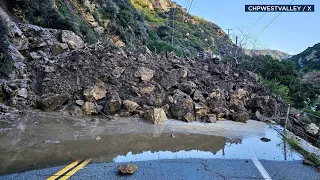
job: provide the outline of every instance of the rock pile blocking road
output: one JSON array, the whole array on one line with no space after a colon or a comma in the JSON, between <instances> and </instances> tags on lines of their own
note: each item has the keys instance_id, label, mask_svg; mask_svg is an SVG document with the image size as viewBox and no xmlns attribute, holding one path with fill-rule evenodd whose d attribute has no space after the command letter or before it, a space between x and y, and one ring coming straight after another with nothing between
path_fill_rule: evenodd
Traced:
<instances>
[{"instance_id":1,"label":"rock pile blocking road","mask_svg":"<svg viewBox=\"0 0 320 180\"><path fill-rule=\"evenodd\" d=\"M0 103L21 109L34 108L50 111L58 110L67 111L73 115L82 115L101 114L127 116L139 116L144 117L157 124L169 118L181 119L188 122L196 120L210 122L223 118L244 122L251 118L256 118L257 112L260 117L269 117L279 115L279 107L281 100L270 93L259 81L255 74L233 67L230 63L218 58L206 59L192 59L180 58L171 53L159 55L153 54L148 51L142 52L126 52L119 50L110 51L100 44L88 46L76 35L71 31L48 29L26 24L17 24L13 23L8 35L11 46L11 55L20 65L22 71L15 71L9 80L1 80L1 97L4 97Z\"/></svg>"}]
</instances>

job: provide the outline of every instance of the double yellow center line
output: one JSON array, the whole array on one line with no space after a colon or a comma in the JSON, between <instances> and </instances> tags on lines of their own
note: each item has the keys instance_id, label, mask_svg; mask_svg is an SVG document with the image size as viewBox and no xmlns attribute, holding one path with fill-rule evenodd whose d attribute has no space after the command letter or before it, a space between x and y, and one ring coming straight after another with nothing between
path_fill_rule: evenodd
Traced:
<instances>
[{"instance_id":1,"label":"double yellow center line","mask_svg":"<svg viewBox=\"0 0 320 180\"><path fill-rule=\"evenodd\" d=\"M60 179L58 180L67 180L69 178L82 168L89 163L92 159L88 159L82 162L80 161L82 160L78 160L73 162L56 173L47 179L48 180L55 180L59 178L60 176Z\"/></svg>"}]
</instances>

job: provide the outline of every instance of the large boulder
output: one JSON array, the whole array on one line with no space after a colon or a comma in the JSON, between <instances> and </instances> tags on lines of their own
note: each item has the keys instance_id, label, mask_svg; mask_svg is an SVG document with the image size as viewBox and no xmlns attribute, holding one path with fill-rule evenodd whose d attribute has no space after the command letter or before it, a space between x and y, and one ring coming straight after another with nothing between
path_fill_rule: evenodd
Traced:
<instances>
[{"instance_id":1,"label":"large boulder","mask_svg":"<svg viewBox=\"0 0 320 180\"><path fill-rule=\"evenodd\" d=\"M63 43L67 43L70 47L72 49L76 49L83 48L84 46L84 42L81 38L71 31L67 30L63 30L61 34L61 40Z\"/></svg>"},{"instance_id":2,"label":"large boulder","mask_svg":"<svg viewBox=\"0 0 320 180\"><path fill-rule=\"evenodd\" d=\"M214 90L213 91L213 92L209 94L207 98L206 97L206 101L208 102L208 107L212 109L219 108L225 105L226 99L226 97L223 89L218 88Z\"/></svg>"},{"instance_id":3,"label":"large boulder","mask_svg":"<svg viewBox=\"0 0 320 180\"><path fill-rule=\"evenodd\" d=\"M195 91L197 86L196 85L194 82L190 81L185 81L187 82L184 82L179 85L179 89L184 92L190 95L191 94Z\"/></svg>"},{"instance_id":4,"label":"large boulder","mask_svg":"<svg viewBox=\"0 0 320 180\"><path fill-rule=\"evenodd\" d=\"M160 124L166 121L167 121L167 117L163 109L159 108L155 108L151 110L150 110L145 113L145 118L151 122L155 124Z\"/></svg>"},{"instance_id":5,"label":"large boulder","mask_svg":"<svg viewBox=\"0 0 320 180\"><path fill-rule=\"evenodd\" d=\"M174 117L179 119L183 119L183 117L187 115L189 113L194 114L194 108L193 101L190 96L180 91L179 91L175 93L172 98L171 108L171 112Z\"/></svg>"},{"instance_id":6,"label":"large boulder","mask_svg":"<svg viewBox=\"0 0 320 180\"><path fill-rule=\"evenodd\" d=\"M121 175L129 175L135 173L136 170L137 172L138 167L134 164L122 164L117 167L118 171Z\"/></svg>"},{"instance_id":7,"label":"large boulder","mask_svg":"<svg viewBox=\"0 0 320 180\"><path fill-rule=\"evenodd\" d=\"M22 88L18 90L18 96L25 98L29 97L28 96L28 92L26 88Z\"/></svg>"},{"instance_id":8,"label":"large boulder","mask_svg":"<svg viewBox=\"0 0 320 180\"><path fill-rule=\"evenodd\" d=\"M246 109L245 107L247 102L249 98L249 92L247 90L243 89L238 89L235 93L231 94L230 99L230 106L233 110L238 111L246 111Z\"/></svg>"},{"instance_id":9,"label":"large boulder","mask_svg":"<svg viewBox=\"0 0 320 180\"><path fill-rule=\"evenodd\" d=\"M230 119L234 118L230 115L233 115L231 114L232 112L230 110L223 106L222 106L220 107L219 107L212 109L212 113L216 114L217 118L217 120Z\"/></svg>"},{"instance_id":10,"label":"large boulder","mask_svg":"<svg viewBox=\"0 0 320 180\"><path fill-rule=\"evenodd\" d=\"M139 104L135 102L129 100L125 100L124 102L123 100L123 104L126 109L130 112L134 112L138 109L136 108L139 108Z\"/></svg>"},{"instance_id":11,"label":"large boulder","mask_svg":"<svg viewBox=\"0 0 320 180\"><path fill-rule=\"evenodd\" d=\"M267 117L279 116L280 112L279 109L279 105L277 101L273 98L269 96L258 96L251 99L249 104L249 108L254 114L257 110L258 111L263 115Z\"/></svg>"},{"instance_id":12,"label":"large boulder","mask_svg":"<svg viewBox=\"0 0 320 180\"><path fill-rule=\"evenodd\" d=\"M172 87L178 85L180 78L180 74L179 70L173 70L169 72L163 74L162 79L160 81L161 86L165 88L167 90L168 90Z\"/></svg>"},{"instance_id":13,"label":"large boulder","mask_svg":"<svg viewBox=\"0 0 320 180\"><path fill-rule=\"evenodd\" d=\"M88 115L95 114L100 114L98 113L102 110L102 106L96 104L91 102L85 102L82 108L84 113L84 114Z\"/></svg>"},{"instance_id":14,"label":"large boulder","mask_svg":"<svg viewBox=\"0 0 320 180\"><path fill-rule=\"evenodd\" d=\"M311 133L309 134L315 135L319 132L319 128L316 124L312 123L310 124L309 124L306 126L305 127L306 132Z\"/></svg>"},{"instance_id":15,"label":"large boulder","mask_svg":"<svg viewBox=\"0 0 320 180\"><path fill-rule=\"evenodd\" d=\"M225 75L229 76L231 67L229 63L228 63L216 62L218 63L213 63L209 64L209 71L213 76L220 75L220 77L222 77L221 75Z\"/></svg>"},{"instance_id":16,"label":"large boulder","mask_svg":"<svg viewBox=\"0 0 320 180\"><path fill-rule=\"evenodd\" d=\"M144 67L140 67L136 73L135 72L135 77L137 77L141 78L142 81L150 81L153 77L155 73L155 71L151 69Z\"/></svg>"},{"instance_id":17,"label":"large boulder","mask_svg":"<svg viewBox=\"0 0 320 180\"><path fill-rule=\"evenodd\" d=\"M195 120L195 116L191 113L186 113L188 114L184 115L182 119L186 121L187 122L191 122Z\"/></svg>"},{"instance_id":18,"label":"large boulder","mask_svg":"<svg viewBox=\"0 0 320 180\"><path fill-rule=\"evenodd\" d=\"M196 90L193 95L193 100L196 102L200 102L205 103L206 101L202 93L200 92L202 91Z\"/></svg>"},{"instance_id":19,"label":"large boulder","mask_svg":"<svg viewBox=\"0 0 320 180\"><path fill-rule=\"evenodd\" d=\"M54 55L61 54L67 50L68 49L68 45L64 43L61 43L57 42L55 43L51 46L51 50Z\"/></svg>"},{"instance_id":20,"label":"large boulder","mask_svg":"<svg viewBox=\"0 0 320 180\"><path fill-rule=\"evenodd\" d=\"M209 108L206 106L197 104L196 102L195 105L195 110L196 118L200 119L207 118L207 116L209 112Z\"/></svg>"},{"instance_id":21,"label":"large boulder","mask_svg":"<svg viewBox=\"0 0 320 180\"><path fill-rule=\"evenodd\" d=\"M83 100L77 100L75 101L76 105L81 106L83 106L85 101Z\"/></svg>"},{"instance_id":22,"label":"large boulder","mask_svg":"<svg viewBox=\"0 0 320 180\"><path fill-rule=\"evenodd\" d=\"M69 112L70 115L75 116L79 116L83 115L83 113L82 109L78 106L72 106Z\"/></svg>"},{"instance_id":23,"label":"large boulder","mask_svg":"<svg viewBox=\"0 0 320 180\"><path fill-rule=\"evenodd\" d=\"M67 101L69 100L69 95L67 94L58 94L45 98L41 99L39 103L38 104L40 108L46 111L53 111L60 107L62 105Z\"/></svg>"},{"instance_id":24,"label":"large boulder","mask_svg":"<svg viewBox=\"0 0 320 180\"><path fill-rule=\"evenodd\" d=\"M85 98L86 101L96 101L102 99L106 97L106 93L107 91L105 85L101 83L98 84L93 86L86 89L85 89L83 94Z\"/></svg>"},{"instance_id":25,"label":"large boulder","mask_svg":"<svg viewBox=\"0 0 320 180\"><path fill-rule=\"evenodd\" d=\"M244 122L244 123L248 121L249 119L249 114L247 112L241 111L239 112L237 112L233 114L233 120L237 122Z\"/></svg>"},{"instance_id":26,"label":"large boulder","mask_svg":"<svg viewBox=\"0 0 320 180\"><path fill-rule=\"evenodd\" d=\"M264 116L258 111L256 111L255 114L255 118L260 121L265 122L270 120L270 119Z\"/></svg>"},{"instance_id":27,"label":"large boulder","mask_svg":"<svg viewBox=\"0 0 320 180\"><path fill-rule=\"evenodd\" d=\"M108 94L107 103L104 108L104 112L109 113L115 113L119 110L120 110L122 105L122 101L117 92L111 92Z\"/></svg>"},{"instance_id":28,"label":"large boulder","mask_svg":"<svg viewBox=\"0 0 320 180\"><path fill-rule=\"evenodd\" d=\"M162 106L165 100L164 94L159 93L155 95L147 94L146 93L142 99L141 99L140 103L151 106L155 106L158 107Z\"/></svg>"},{"instance_id":29,"label":"large boulder","mask_svg":"<svg viewBox=\"0 0 320 180\"><path fill-rule=\"evenodd\" d=\"M153 93L156 89L157 88L153 85L148 85L150 86L145 86L140 89L140 94L149 94Z\"/></svg>"}]
</instances>

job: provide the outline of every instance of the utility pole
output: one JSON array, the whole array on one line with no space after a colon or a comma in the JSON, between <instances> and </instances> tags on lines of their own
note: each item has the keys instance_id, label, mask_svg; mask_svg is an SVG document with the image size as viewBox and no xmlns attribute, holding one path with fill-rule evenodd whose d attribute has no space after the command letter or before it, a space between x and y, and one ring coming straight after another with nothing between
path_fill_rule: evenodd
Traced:
<instances>
[{"instance_id":1,"label":"utility pole","mask_svg":"<svg viewBox=\"0 0 320 180\"><path fill-rule=\"evenodd\" d=\"M232 29L226 29L228 32L228 38L229 36L229 31L234 30Z\"/></svg>"},{"instance_id":2,"label":"utility pole","mask_svg":"<svg viewBox=\"0 0 320 180\"><path fill-rule=\"evenodd\" d=\"M284 129L284 134L286 138L287 136L287 128L289 120L290 109L290 105L289 103L287 112L286 117Z\"/></svg>"},{"instance_id":3,"label":"utility pole","mask_svg":"<svg viewBox=\"0 0 320 180\"><path fill-rule=\"evenodd\" d=\"M238 46L238 36L236 36L236 46Z\"/></svg>"},{"instance_id":4,"label":"utility pole","mask_svg":"<svg viewBox=\"0 0 320 180\"><path fill-rule=\"evenodd\" d=\"M175 29L174 25L175 27L174 20L175 16L174 18L175 10L175 8L171 8L171 11L172 15L171 13L172 23L172 27L171 40L171 44L174 45L174 27Z\"/></svg>"}]
</instances>

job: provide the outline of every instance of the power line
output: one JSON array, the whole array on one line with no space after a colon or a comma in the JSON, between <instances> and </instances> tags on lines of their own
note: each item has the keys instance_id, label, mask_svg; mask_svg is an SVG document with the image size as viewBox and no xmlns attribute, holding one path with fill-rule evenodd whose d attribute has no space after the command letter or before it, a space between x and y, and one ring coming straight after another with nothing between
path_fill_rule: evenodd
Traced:
<instances>
[{"instance_id":1,"label":"power line","mask_svg":"<svg viewBox=\"0 0 320 180\"><path fill-rule=\"evenodd\" d=\"M271 25L282 13L281 11L274 19L270 21L270 23L265 26L255 37L259 36L265 29L269 27L269 25ZM292 0L290 4L288 5L290 5L296 0Z\"/></svg>"},{"instance_id":2,"label":"power line","mask_svg":"<svg viewBox=\"0 0 320 180\"><path fill-rule=\"evenodd\" d=\"M255 23L251 25L247 31L249 32L253 26L254 27L267 13L266 11ZM242 37L240 42L242 42L243 41L245 37ZM280 0L276 0L276 2L272 5L274 5ZM255 39L257 36L254 38ZM237 42L236 43L237 45Z\"/></svg>"},{"instance_id":3,"label":"power line","mask_svg":"<svg viewBox=\"0 0 320 180\"><path fill-rule=\"evenodd\" d=\"M191 0L191 1L188 11L188 15L189 13L191 8L194 0Z\"/></svg>"},{"instance_id":4,"label":"power line","mask_svg":"<svg viewBox=\"0 0 320 180\"><path fill-rule=\"evenodd\" d=\"M187 9L189 5L191 0L185 0L185 5L186 9Z\"/></svg>"},{"instance_id":5,"label":"power line","mask_svg":"<svg viewBox=\"0 0 320 180\"><path fill-rule=\"evenodd\" d=\"M248 31L258 23L267 13L266 11L253 25L251 25L249 29L248 30ZM274 5L280 0L278 0L272 5Z\"/></svg>"}]
</instances>

